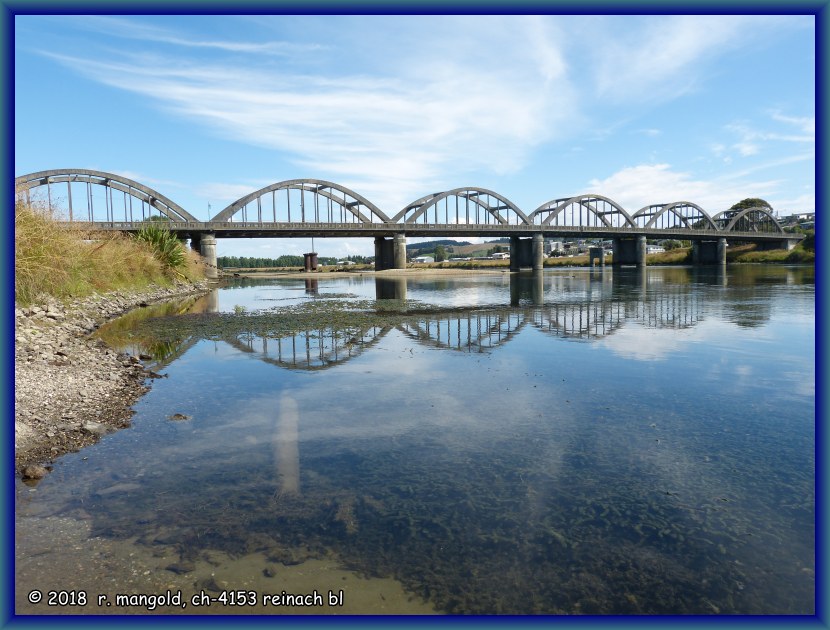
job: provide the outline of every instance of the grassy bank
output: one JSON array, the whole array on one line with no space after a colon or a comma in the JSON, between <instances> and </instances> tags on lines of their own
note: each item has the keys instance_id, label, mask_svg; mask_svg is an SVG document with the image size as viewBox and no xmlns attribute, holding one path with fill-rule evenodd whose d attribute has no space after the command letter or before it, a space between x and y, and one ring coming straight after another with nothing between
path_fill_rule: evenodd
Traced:
<instances>
[{"instance_id":1,"label":"grassy bank","mask_svg":"<svg viewBox=\"0 0 830 630\"><path fill-rule=\"evenodd\" d=\"M51 217L48 212L37 206L18 203L15 208L15 302L20 305L29 305L42 294L62 299L85 296L93 292L141 289L152 284L171 285L176 278L194 280L204 277L199 257L182 247L184 258L182 264L172 267L161 260L151 244L117 233L94 233L80 229L60 227Z\"/></svg>"}]
</instances>

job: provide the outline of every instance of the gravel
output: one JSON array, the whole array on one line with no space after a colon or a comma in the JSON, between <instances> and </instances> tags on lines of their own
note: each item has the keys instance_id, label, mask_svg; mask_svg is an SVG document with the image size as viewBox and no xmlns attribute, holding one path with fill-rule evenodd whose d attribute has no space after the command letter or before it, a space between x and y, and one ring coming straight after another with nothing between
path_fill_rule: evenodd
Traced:
<instances>
[{"instance_id":1,"label":"gravel","mask_svg":"<svg viewBox=\"0 0 830 630\"><path fill-rule=\"evenodd\" d=\"M91 335L101 324L139 306L175 297L207 292L207 281L196 283L181 283L169 288L154 287L140 293L118 292L98 294L64 303L46 296L30 307L15 306L15 468L22 477L43 473L42 469L61 455L94 443L107 433L130 426L133 413L130 408L149 388L147 384L151 373L138 358L112 349Z\"/></svg>"}]
</instances>

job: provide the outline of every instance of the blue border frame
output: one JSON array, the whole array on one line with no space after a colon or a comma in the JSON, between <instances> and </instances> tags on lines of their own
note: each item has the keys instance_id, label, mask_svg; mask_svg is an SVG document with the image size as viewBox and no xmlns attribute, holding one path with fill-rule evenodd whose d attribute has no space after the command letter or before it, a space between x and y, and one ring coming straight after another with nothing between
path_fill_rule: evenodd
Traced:
<instances>
[{"instance_id":1,"label":"blue border frame","mask_svg":"<svg viewBox=\"0 0 830 630\"><path fill-rule=\"evenodd\" d=\"M762 1L736 0L724 5L713 0L686 1L676 5L665 0L630 2L623 0L529 0L507 5L503 0L458 0L448 3L432 0L398 2L357 0L301 1L245 0L236 4L230 0L195 1L133 0L126 2L83 0L0 0L0 39L2 66L3 123L0 127L3 151L0 167L4 170L0 188L6 208L14 208L14 16L20 14L353 14L782 14L803 14L816 16L816 121L817 143L816 168L816 206L827 211L826 183L830 177L826 160L827 132L823 113L827 112L827 34L830 29L830 0ZM457 624L492 625L507 622L533 624L625 625L742 626L791 626L828 627L827 548L827 464L822 456L827 453L827 429L821 420L827 416L826 390L830 383L825 371L827 341L821 325L816 328L816 615L811 617L771 616L712 617L708 616L620 617L443 617L426 619L409 617L198 617L198 625L261 623L305 627L334 624L386 625ZM0 625L35 627L60 625L145 624L174 627L191 621L194 617L127 616L31 617L14 615L14 451L14 398L13 363L14 351L13 289L14 239L13 213L6 211L1 219L7 247L2 248L3 297L1 346L4 377L0 407L7 413L0 453L4 462L3 523L0 532ZM821 210L817 219L816 278L817 285L816 322L823 323L827 314L827 234Z\"/></svg>"}]
</instances>

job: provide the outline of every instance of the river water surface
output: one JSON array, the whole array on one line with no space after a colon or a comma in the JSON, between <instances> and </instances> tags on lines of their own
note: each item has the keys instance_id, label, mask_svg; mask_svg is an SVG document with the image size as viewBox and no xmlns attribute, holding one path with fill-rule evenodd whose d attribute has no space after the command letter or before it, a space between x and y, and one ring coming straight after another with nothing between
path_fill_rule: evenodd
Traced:
<instances>
[{"instance_id":1,"label":"river water surface","mask_svg":"<svg viewBox=\"0 0 830 630\"><path fill-rule=\"evenodd\" d=\"M16 611L37 614L157 613L756 614L813 614L815 609L815 289L813 268L757 265L707 269L669 268L548 271L534 275L499 273L390 277L321 275L317 278L239 279L201 299L137 311L99 331L108 344L142 355L163 375L135 406L133 425L55 463L53 473L36 485L16 484ZM165 600L116 599L117 595L164 594ZM29 592L41 590L45 599L32 604ZM309 595L305 600L279 599L284 595Z\"/></svg>"}]
</instances>

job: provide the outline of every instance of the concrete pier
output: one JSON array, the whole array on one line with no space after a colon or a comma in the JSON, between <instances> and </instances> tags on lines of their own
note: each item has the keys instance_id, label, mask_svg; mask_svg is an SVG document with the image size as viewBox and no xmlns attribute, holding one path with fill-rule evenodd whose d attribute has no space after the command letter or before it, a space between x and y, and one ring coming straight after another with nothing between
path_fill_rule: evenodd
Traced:
<instances>
[{"instance_id":1,"label":"concrete pier","mask_svg":"<svg viewBox=\"0 0 830 630\"><path fill-rule=\"evenodd\" d=\"M406 239L404 235L400 234L396 234L393 238L375 237L375 271L380 271L388 269L406 269L407 262L406 255Z\"/></svg>"},{"instance_id":2,"label":"concrete pier","mask_svg":"<svg viewBox=\"0 0 830 630\"><path fill-rule=\"evenodd\" d=\"M528 238L510 237L510 271L518 271L522 269L542 270L543 266L544 258L543 236L541 234Z\"/></svg>"},{"instance_id":3,"label":"concrete pier","mask_svg":"<svg viewBox=\"0 0 830 630\"><path fill-rule=\"evenodd\" d=\"M541 271L544 267L544 237L540 234L535 234L532 238L532 267L533 271Z\"/></svg>"},{"instance_id":4,"label":"concrete pier","mask_svg":"<svg viewBox=\"0 0 830 630\"><path fill-rule=\"evenodd\" d=\"M219 276L217 263L216 246L216 238L214 234L210 233L203 233L201 237L200 250L206 266L206 278L211 279L215 279Z\"/></svg>"},{"instance_id":5,"label":"concrete pier","mask_svg":"<svg viewBox=\"0 0 830 630\"><path fill-rule=\"evenodd\" d=\"M315 251L310 253L304 253L304 271L308 272L311 271L317 271L318 267L318 255Z\"/></svg>"},{"instance_id":6,"label":"concrete pier","mask_svg":"<svg viewBox=\"0 0 830 630\"><path fill-rule=\"evenodd\" d=\"M617 238L613 239L613 257L612 264L616 266L625 264L630 265L645 266L647 261L646 256L647 250L645 236L637 236L633 238Z\"/></svg>"},{"instance_id":7,"label":"concrete pier","mask_svg":"<svg viewBox=\"0 0 830 630\"><path fill-rule=\"evenodd\" d=\"M594 263L597 258L601 267L605 267L605 261L604 248L600 247L589 247L589 263L590 267L594 267Z\"/></svg>"},{"instance_id":8,"label":"concrete pier","mask_svg":"<svg viewBox=\"0 0 830 630\"><path fill-rule=\"evenodd\" d=\"M720 238L713 240L701 240L692 242L692 263L696 265L703 265L718 264L722 265L726 264L726 255L727 243L725 238Z\"/></svg>"},{"instance_id":9,"label":"concrete pier","mask_svg":"<svg viewBox=\"0 0 830 630\"><path fill-rule=\"evenodd\" d=\"M393 252L393 264L395 269L406 269L407 265L406 246L406 237L402 234L396 234L393 238L392 250Z\"/></svg>"}]
</instances>

